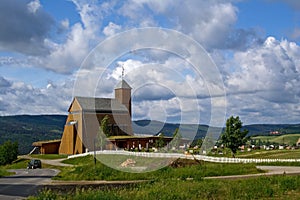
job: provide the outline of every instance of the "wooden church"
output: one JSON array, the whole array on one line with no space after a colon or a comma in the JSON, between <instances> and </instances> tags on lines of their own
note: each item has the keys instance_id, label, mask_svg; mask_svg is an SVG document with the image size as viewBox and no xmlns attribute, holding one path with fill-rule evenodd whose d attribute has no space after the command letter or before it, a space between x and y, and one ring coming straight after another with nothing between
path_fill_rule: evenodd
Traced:
<instances>
[{"instance_id":1,"label":"wooden church","mask_svg":"<svg viewBox=\"0 0 300 200\"><path fill-rule=\"evenodd\" d=\"M95 150L95 141L97 140L97 136L101 120L107 115L109 118L108 126L109 126L110 135L115 136L128 136L133 135L131 120L131 88L125 80L121 80L115 87L115 99L105 98L81 97L74 97L74 98L68 110L68 115L65 126L59 149L59 154L79 154Z\"/></svg>"}]
</instances>

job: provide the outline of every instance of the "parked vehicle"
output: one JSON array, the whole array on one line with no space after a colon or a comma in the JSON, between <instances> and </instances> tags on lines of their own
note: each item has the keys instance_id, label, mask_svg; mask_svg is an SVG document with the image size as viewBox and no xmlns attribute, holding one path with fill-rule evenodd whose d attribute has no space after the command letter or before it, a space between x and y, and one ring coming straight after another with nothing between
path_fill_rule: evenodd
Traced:
<instances>
[{"instance_id":1,"label":"parked vehicle","mask_svg":"<svg viewBox=\"0 0 300 200\"><path fill-rule=\"evenodd\" d=\"M28 164L27 169L31 169L42 168L42 165L41 160L36 159L32 159L32 161L31 159L29 163L28 161Z\"/></svg>"}]
</instances>

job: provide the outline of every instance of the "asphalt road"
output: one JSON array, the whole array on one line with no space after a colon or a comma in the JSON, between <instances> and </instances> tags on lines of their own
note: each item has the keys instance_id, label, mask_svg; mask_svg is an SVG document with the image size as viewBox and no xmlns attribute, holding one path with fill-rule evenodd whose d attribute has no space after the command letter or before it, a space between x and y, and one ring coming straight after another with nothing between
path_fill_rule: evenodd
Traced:
<instances>
[{"instance_id":1,"label":"asphalt road","mask_svg":"<svg viewBox=\"0 0 300 200\"><path fill-rule=\"evenodd\" d=\"M53 176L57 175L59 171L54 169L18 169L14 170L9 170L9 171L17 173L14 175L0 178L0 198L1 200L10 199L24 199L29 196L37 193L39 189L41 189L43 185L50 183Z\"/></svg>"}]
</instances>

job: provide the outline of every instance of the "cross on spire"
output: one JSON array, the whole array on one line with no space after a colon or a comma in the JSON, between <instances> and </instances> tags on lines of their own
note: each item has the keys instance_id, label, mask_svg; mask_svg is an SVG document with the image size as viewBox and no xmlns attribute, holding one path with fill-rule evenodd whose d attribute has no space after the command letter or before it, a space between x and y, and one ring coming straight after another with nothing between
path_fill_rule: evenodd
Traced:
<instances>
[{"instance_id":1,"label":"cross on spire","mask_svg":"<svg viewBox=\"0 0 300 200\"><path fill-rule=\"evenodd\" d=\"M122 64L122 79L123 81L124 73L124 64Z\"/></svg>"}]
</instances>

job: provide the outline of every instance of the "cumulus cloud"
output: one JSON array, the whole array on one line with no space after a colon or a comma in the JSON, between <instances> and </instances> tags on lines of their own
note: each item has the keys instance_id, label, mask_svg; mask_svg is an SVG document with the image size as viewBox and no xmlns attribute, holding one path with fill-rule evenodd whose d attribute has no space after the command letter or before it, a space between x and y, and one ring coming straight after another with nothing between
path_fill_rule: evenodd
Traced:
<instances>
[{"instance_id":1,"label":"cumulus cloud","mask_svg":"<svg viewBox=\"0 0 300 200\"><path fill-rule=\"evenodd\" d=\"M113 4L107 2L73 1L80 16L80 21L70 25L69 19L65 19L57 23L48 13L43 10L39 0L25 1L20 2L15 0L10 1L2 0L0 11L0 17L3 19L0 28L0 51L11 52L15 52L30 56L23 60L31 66L43 68L59 73L68 74L72 74L80 65L84 59L89 53L101 40L101 30L103 17L111 11L110 5ZM60 37L59 41L52 38L51 33L56 30ZM115 25L115 32L119 28ZM7 61L16 60L17 56L15 58ZM109 30L112 34L113 29Z\"/></svg>"},{"instance_id":2,"label":"cumulus cloud","mask_svg":"<svg viewBox=\"0 0 300 200\"><path fill-rule=\"evenodd\" d=\"M163 62L161 61L153 63L144 63L130 59L126 61L119 62L119 66L112 72L120 81L120 76L122 69L122 65L125 70L125 80L132 86L133 114L134 119L142 119L146 118L155 120L170 121L174 122L180 120L185 123L200 123L200 115L201 117L201 123L210 124L211 104L211 98L217 98L214 94L210 94L206 85L207 83L203 78L198 76L191 66L187 62L182 59L177 58L173 56ZM216 107L225 107L224 102L219 104L214 102ZM223 120L219 118L221 122Z\"/></svg>"},{"instance_id":3,"label":"cumulus cloud","mask_svg":"<svg viewBox=\"0 0 300 200\"><path fill-rule=\"evenodd\" d=\"M38 11L41 6L40 2L38 1L40 0L36 0L29 2L27 5L28 11L34 14Z\"/></svg>"},{"instance_id":4,"label":"cumulus cloud","mask_svg":"<svg viewBox=\"0 0 300 200\"><path fill-rule=\"evenodd\" d=\"M7 87L8 89L11 85L11 82L4 78L5 77L0 76L0 95L5 95L7 91ZM3 100L2 101L3 103Z\"/></svg>"},{"instance_id":5,"label":"cumulus cloud","mask_svg":"<svg viewBox=\"0 0 300 200\"><path fill-rule=\"evenodd\" d=\"M0 10L0 18L2 19L0 29L0 50L5 51L10 50L10 51L22 53L32 55L39 55L48 53L48 48L44 45L44 40L49 33L54 22L51 16L41 9L40 10L40 6L39 1L28 1L6 0L2 0Z\"/></svg>"},{"instance_id":6,"label":"cumulus cloud","mask_svg":"<svg viewBox=\"0 0 300 200\"><path fill-rule=\"evenodd\" d=\"M108 22L110 23L105 27L104 26L103 33L107 36L111 36L115 34L117 32L121 30L121 26L116 24L112 22Z\"/></svg>"},{"instance_id":7,"label":"cumulus cloud","mask_svg":"<svg viewBox=\"0 0 300 200\"><path fill-rule=\"evenodd\" d=\"M30 114L66 114L69 103L70 104L72 96L72 85L69 81L61 84L54 84L50 87L42 88L36 88L30 85L23 82L18 81L14 81L8 80L3 77L0 77L0 115L7 115Z\"/></svg>"},{"instance_id":8,"label":"cumulus cloud","mask_svg":"<svg viewBox=\"0 0 300 200\"><path fill-rule=\"evenodd\" d=\"M69 18L58 22L65 35L57 40L49 36L55 23L51 16L45 12L39 0L28 0L20 2L15 0L6 1L2 0L0 10L1 23L0 30L0 51L22 53L24 57L11 55L0 57L0 66L20 65L40 67L57 73L70 74L75 82L51 83L45 88L37 88L20 81L13 81L0 76L0 114L47 113L64 113L70 104L73 88L76 88L75 95L88 96L113 97L113 89L121 77L123 67L125 71L125 78L133 88L134 103L133 115L135 119L182 120L186 123L198 123L200 117L203 123L210 123L212 104L221 109L227 104L229 116L239 114L247 119L246 123L260 119L264 122L272 122L273 118L284 120L288 110L291 115L289 119L296 122L299 116L300 84L300 47L295 43L270 37L263 41L255 29L237 29L235 25L238 19L238 9L231 0L223 0L205 1L191 0L184 3L178 0L145 0L103 1L73 0L81 21L70 23ZM84 59L97 44L107 37L135 27L146 27L149 26L159 26L178 30L190 36L205 47L211 53L218 53L224 55L211 54L221 68L228 95L227 103L223 98L218 84L214 83L215 71L203 67L198 74L190 63L192 55L203 56L192 50L183 49L181 45L182 37L169 39L162 30L158 35L150 31L140 35L135 32L114 43L109 43L102 48L106 51L99 51L94 60L85 62L83 67L76 76L72 76ZM286 1L297 9L298 1ZM292 38L300 37L296 28ZM108 60L117 66L105 66ZM116 61L114 55L124 55ZM196 63L200 66L205 66L205 63ZM22 107L23 102L27 102L26 107ZM145 46L150 48L140 50ZM223 116L218 116L221 122Z\"/></svg>"},{"instance_id":9,"label":"cumulus cloud","mask_svg":"<svg viewBox=\"0 0 300 200\"><path fill-rule=\"evenodd\" d=\"M161 17L170 24L169 26L191 36L207 48L210 49L212 48L243 49L248 45L256 42L258 36L256 31L243 29L235 30L234 25L237 20L237 15L238 9L233 5L231 1L218 0L212 1L203 1L191 0L185 3L178 0L174 1L152 1L144 0L142 1L128 0L128 2L123 4L119 13L135 22L135 24L140 26L146 22L143 21L155 21L153 17ZM161 24L155 24L159 26Z\"/></svg>"},{"instance_id":10,"label":"cumulus cloud","mask_svg":"<svg viewBox=\"0 0 300 200\"><path fill-rule=\"evenodd\" d=\"M279 115L287 115L286 110L289 110L291 106L297 104L300 100L300 78L299 46L293 42L289 42L286 40L277 40L273 37L268 37L263 44L245 52L239 52L234 55L234 61L237 66L235 72L230 74L226 79L227 93L229 96L229 107L233 113L234 112L244 114L247 112L254 118L258 115L264 120L269 121L276 116L277 120Z\"/></svg>"},{"instance_id":11,"label":"cumulus cloud","mask_svg":"<svg viewBox=\"0 0 300 200\"><path fill-rule=\"evenodd\" d=\"M272 37L268 37L262 46L244 52L236 53L235 59L240 66L241 64L241 71L234 74L228 81L228 85L239 91L263 91L261 95L271 101L279 101L283 98L289 99L291 101L297 100L294 94L299 94L298 84L300 84L299 75L299 60L294 53L298 52L299 46L296 46L295 43L290 43L284 40L283 41L279 41ZM286 93L283 95L277 95L283 92Z\"/></svg>"},{"instance_id":12,"label":"cumulus cloud","mask_svg":"<svg viewBox=\"0 0 300 200\"><path fill-rule=\"evenodd\" d=\"M62 28L67 30L68 28L69 30L70 23L68 19L65 19L61 21L61 26Z\"/></svg>"},{"instance_id":13,"label":"cumulus cloud","mask_svg":"<svg viewBox=\"0 0 300 200\"><path fill-rule=\"evenodd\" d=\"M61 39L57 42L49 37L47 37L54 23L53 19L44 12L39 0L27 1L23 4L19 3L15 1L8 1L0 8L5 12L0 12L3 16L10 13L17 13L14 17L17 24L11 24L9 20L5 20L4 26L0 30L0 48L7 50L11 49L18 52L39 55L43 53L43 56L36 56L27 61L32 65L48 69L58 73L70 74L74 72L89 53L103 38L103 36L110 36L121 31L135 27L156 26L163 26L157 19L162 18L168 23L170 28L174 28L193 37L207 48L219 48L242 49L250 43L255 41L255 31L251 30L234 30L233 26L237 19L237 10L230 1L219 0L213 1L196 1L192 0L183 4L179 1L150 1L146 0L140 1L130 0L119 3L115 1L72 1L75 5L80 17L80 22L71 25L68 19L61 20L56 28L68 31L65 38ZM125 22L119 22L109 21L108 24L103 24L106 18L118 16L116 19L124 17L130 18ZM109 47L108 49L120 48L122 44L118 44ZM137 38L137 41L142 41L142 38ZM154 41L159 38L153 38Z\"/></svg>"},{"instance_id":14,"label":"cumulus cloud","mask_svg":"<svg viewBox=\"0 0 300 200\"><path fill-rule=\"evenodd\" d=\"M2 88L7 87L11 85L11 83L3 77L1 75L0 77L0 87Z\"/></svg>"}]
</instances>

